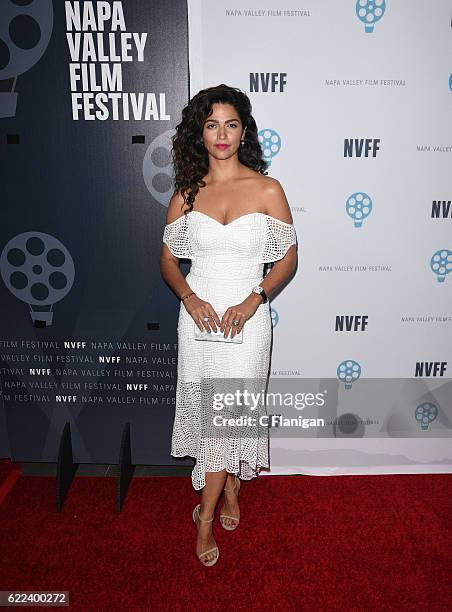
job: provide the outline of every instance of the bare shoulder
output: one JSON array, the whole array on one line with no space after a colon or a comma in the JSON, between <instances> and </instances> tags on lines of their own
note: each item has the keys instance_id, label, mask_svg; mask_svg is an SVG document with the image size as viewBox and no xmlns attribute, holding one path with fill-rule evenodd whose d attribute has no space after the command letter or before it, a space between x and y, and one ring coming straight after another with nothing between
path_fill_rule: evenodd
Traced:
<instances>
[{"instance_id":1,"label":"bare shoulder","mask_svg":"<svg viewBox=\"0 0 452 612\"><path fill-rule=\"evenodd\" d=\"M166 222L168 224L173 222L184 215L185 210L188 210L188 205L184 204L184 200L182 196L178 190L173 195L169 201L167 213Z\"/></svg>"},{"instance_id":2,"label":"bare shoulder","mask_svg":"<svg viewBox=\"0 0 452 612\"><path fill-rule=\"evenodd\" d=\"M266 211L266 214L287 223L292 224L293 222L291 211L283 188L278 180L272 177L266 176L262 176L263 180L260 184L261 194Z\"/></svg>"}]
</instances>

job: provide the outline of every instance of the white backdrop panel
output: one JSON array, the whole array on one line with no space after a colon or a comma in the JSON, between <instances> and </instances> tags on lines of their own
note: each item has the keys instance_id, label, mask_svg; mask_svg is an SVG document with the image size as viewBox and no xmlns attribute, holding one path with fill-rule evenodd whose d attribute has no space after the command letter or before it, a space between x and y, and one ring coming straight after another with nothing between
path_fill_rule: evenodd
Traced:
<instances>
[{"instance_id":1,"label":"white backdrop panel","mask_svg":"<svg viewBox=\"0 0 452 612\"><path fill-rule=\"evenodd\" d=\"M373 32L367 34L351 0L325 0L293 2L241 0L237 3L207 0L189 0L190 96L204 88L225 82L248 93L259 130L272 129L281 137L281 147L271 160L269 173L281 182L288 198L299 240L299 266L296 276L272 304L275 315L272 379L287 376L287 371L302 378L335 378L338 364L348 358L360 363L363 378L415 378L416 363L443 363L440 417L441 437L394 437L390 430L379 439L331 436L305 437L272 439L271 473L348 474L452 471L450 375L452 344L452 273L440 283L430 267L430 259L437 249L452 249L452 212L434 219L431 214L433 200L451 201L452 123L450 119L452 93L448 82L451 71L451 6L449 1L400 0L379 3L385 9ZM358 229L346 212L345 203L353 193L363 191L372 199L372 211ZM250 74L285 74L285 85L268 91L251 89ZM363 139L378 147L375 156L344 156L345 139ZM366 330L335 332L336 315L367 315ZM381 408L382 428L391 410L390 406Z\"/></svg>"}]
</instances>

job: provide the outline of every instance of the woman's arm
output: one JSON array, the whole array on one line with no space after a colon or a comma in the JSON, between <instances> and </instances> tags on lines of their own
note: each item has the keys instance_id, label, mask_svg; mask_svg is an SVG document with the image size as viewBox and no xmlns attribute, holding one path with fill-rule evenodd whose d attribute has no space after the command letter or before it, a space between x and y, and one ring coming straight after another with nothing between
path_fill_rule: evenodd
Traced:
<instances>
[{"instance_id":1,"label":"woman's arm","mask_svg":"<svg viewBox=\"0 0 452 612\"><path fill-rule=\"evenodd\" d=\"M179 265L180 261L179 258L173 255L166 244L162 243L160 259L160 272L163 278L180 299L192 291L180 269ZM175 193L170 200L167 211L166 224L171 223L176 220L184 214L182 210L183 198L179 193Z\"/></svg>"},{"instance_id":2,"label":"woman's arm","mask_svg":"<svg viewBox=\"0 0 452 612\"><path fill-rule=\"evenodd\" d=\"M269 299L273 291L276 289L290 277L296 269L298 260L296 245L291 245L284 257L274 263L272 268L260 284L263 288ZM280 183L275 178L270 178L263 191L266 205L266 214L267 214L286 223L293 224L293 221L289 205L284 191ZM259 304L262 302L262 297L252 292L251 294Z\"/></svg>"},{"instance_id":3,"label":"woman's arm","mask_svg":"<svg viewBox=\"0 0 452 612\"><path fill-rule=\"evenodd\" d=\"M201 331L217 331L216 325L220 326L220 320L218 315L210 303L198 297L192 290L180 270L179 263L179 257L173 254L165 242L163 242L160 259L160 271L163 278L183 302L185 308ZM183 200L182 196L178 194L174 194L169 203L166 221L166 224L170 224L180 218L184 213L182 209ZM181 253L186 251L182 249Z\"/></svg>"}]
</instances>

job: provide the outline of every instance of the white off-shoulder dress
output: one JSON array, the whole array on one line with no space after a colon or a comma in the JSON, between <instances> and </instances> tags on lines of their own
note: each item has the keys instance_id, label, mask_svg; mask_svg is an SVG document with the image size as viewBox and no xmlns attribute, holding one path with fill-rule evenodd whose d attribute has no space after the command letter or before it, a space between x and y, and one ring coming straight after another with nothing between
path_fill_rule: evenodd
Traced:
<instances>
[{"instance_id":1,"label":"white off-shoulder dress","mask_svg":"<svg viewBox=\"0 0 452 612\"><path fill-rule=\"evenodd\" d=\"M181 300L178 324L178 359L175 416L172 435L171 455L175 457L193 457L197 461L192 473L192 483L195 491L205 486L205 473L226 470L246 481L256 476L262 468L269 468L269 444L268 429L259 425L261 415L266 413L265 401L260 401L252 411L257 426L229 428L216 428L213 434L211 419L206 431L206 416L221 414L221 409L212 410L212 394L221 388L221 382L231 379L244 389L263 390L262 383L268 382L272 339L272 328L269 302L260 304L255 313L244 325L242 344L195 340L195 324ZM228 307L242 302L263 279L264 264L280 260L297 240L294 226L261 212L246 214L225 225L200 211L192 210L164 227L163 241L177 258L191 259L191 268L185 279L198 297L209 302L220 316Z\"/></svg>"}]
</instances>

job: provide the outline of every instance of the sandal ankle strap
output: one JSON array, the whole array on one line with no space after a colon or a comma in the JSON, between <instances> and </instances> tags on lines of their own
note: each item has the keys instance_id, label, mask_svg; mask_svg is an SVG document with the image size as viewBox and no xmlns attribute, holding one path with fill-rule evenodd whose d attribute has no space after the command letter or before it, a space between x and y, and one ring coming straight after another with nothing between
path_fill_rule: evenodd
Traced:
<instances>
[{"instance_id":1,"label":"sandal ankle strap","mask_svg":"<svg viewBox=\"0 0 452 612\"><path fill-rule=\"evenodd\" d=\"M210 522L214 520L214 516L211 517L213 518L208 519L204 519L200 517L200 509L198 505L197 510L198 520L205 522Z\"/></svg>"},{"instance_id":2,"label":"sandal ankle strap","mask_svg":"<svg viewBox=\"0 0 452 612\"><path fill-rule=\"evenodd\" d=\"M238 478L236 475L234 478L234 485L232 489L230 488L225 487L224 490L227 491L234 491L237 487L237 482Z\"/></svg>"}]
</instances>

